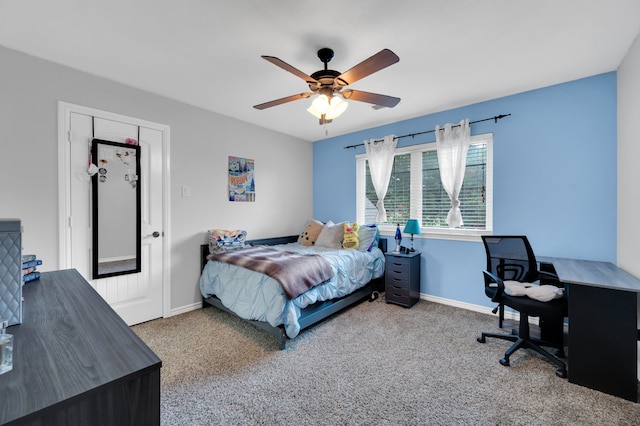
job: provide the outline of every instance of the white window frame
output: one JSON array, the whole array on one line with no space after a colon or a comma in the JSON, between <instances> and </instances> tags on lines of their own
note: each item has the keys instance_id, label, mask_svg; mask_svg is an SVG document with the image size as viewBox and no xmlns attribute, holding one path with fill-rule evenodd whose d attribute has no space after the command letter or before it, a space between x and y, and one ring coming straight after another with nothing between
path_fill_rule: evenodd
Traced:
<instances>
[{"instance_id":1,"label":"white window frame","mask_svg":"<svg viewBox=\"0 0 640 426\"><path fill-rule=\"evenodd\" d=\"M493 230L493 133L488 133L479 135L471 136L470 145L478 143L486 143L487 156L486 163L486 191L485 195L486 209L486 229L482 230L474 229L435 228L422 227L422 234L413 238L429 238L449 240L480 241L480 235L490 235ZM358 223L364 223L365 201L365 191L366 179L365 174L366 154L358 154L356 158L356 215ZM416 211L417 207L422 205L422 185L413 183L423 181L419 178L421 171L421 156L415 154L411 159L411 186L410 190L411 198L411 208L410 217L420 217L419 211ZM404 147L396 149L396 154L418 153L436 149L436 141L428 143ZM380 234L386 236L393 236L395 232L395 225L379 225Z\"/></svg>"}]
</instances>

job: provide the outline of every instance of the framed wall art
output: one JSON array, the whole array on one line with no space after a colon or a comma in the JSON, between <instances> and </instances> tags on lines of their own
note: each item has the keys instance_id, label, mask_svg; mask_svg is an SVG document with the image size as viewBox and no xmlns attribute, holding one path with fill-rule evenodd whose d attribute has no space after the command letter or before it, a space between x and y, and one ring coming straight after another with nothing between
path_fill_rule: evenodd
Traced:
<instances>
[{"instance_id":1,"label":"framed wall art","mask_svg":"<svg viewBox=\"0 0 640 426\"><path fill-rule=\"evenodd\" d=\"M229 201L242 202L255 202L255 188L254 175L255 167L254 160L240 157L228 156L228 163L229 187Z\"/></svg>"}]
</instances>

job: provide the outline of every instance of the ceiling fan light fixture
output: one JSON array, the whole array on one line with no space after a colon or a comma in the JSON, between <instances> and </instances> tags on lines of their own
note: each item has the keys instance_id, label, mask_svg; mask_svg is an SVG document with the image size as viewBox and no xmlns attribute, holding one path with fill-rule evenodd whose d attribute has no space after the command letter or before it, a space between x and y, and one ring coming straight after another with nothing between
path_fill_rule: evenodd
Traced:
<instances>
[{"instance_id":1,"label":"ceiling fan light fixture","mask_svg":"<svg viewBox=\"0 0 640 426\"><path fill-rule=\"evenodd\" d=\"M319 119L324 119L330 122L330 121L339 116L347 109L348 103L336 96L332 96L330 100L326 95L322 94L315 98L307 111Z\"/></svg>"},{"instance_id":2,"label":"ceiling fan light fixture","mask_svg":"<svg viewBox=\"0 0 640 426\"><path fill-rule=\"evenodd\" d=\"M325 95L319 95L312 101L311 106L306 110L310 113L320 119L322 115L327 113L329 109L329 98Z\"/></svg>"},{"instance_id":3,"label":"ceiling fan light fixture","mask_svg":"<svg viewBox=\"0 0 640 426\"><path fill-rule=\"evenodd\" d=\"M342 114L347 108L349 104L341 99L337 96L333 96L330 102L330 106L329 110L326 115L326 119L331 119L336 118Z\"/></svg>"}]
</instances>

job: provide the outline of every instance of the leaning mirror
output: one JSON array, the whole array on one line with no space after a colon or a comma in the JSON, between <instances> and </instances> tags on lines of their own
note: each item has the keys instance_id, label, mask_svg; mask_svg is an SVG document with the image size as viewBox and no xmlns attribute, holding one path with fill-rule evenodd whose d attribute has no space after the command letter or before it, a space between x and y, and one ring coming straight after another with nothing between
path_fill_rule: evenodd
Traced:
<instances>
[{"instance_id":1,"label":"leaning mirror","mask_svg":"<svg viewBox=\"0 0 640 426\"><path fill-rule=\"evenodd\" d=\"M139 146L97 139L92 140L92 162L97 170L92 179L92 213L93 223L92 270L94 279L141 272L141 214L140 163Z\"/></svg>"}]
</instances>

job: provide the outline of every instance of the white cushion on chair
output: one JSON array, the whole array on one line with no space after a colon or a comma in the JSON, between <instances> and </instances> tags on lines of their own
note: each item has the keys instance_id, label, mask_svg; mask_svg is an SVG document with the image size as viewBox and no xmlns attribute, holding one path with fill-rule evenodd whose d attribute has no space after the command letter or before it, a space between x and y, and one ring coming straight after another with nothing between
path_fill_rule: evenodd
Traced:
<instances>
[{"instance_id":1,"label":"white cushion on chair","mask_svg":"<svg viewBox=\"0 0 640 426\"><path fill-rule=\"evenodd\" d=\"M533 285L527 289L527 296L536 300L544 302L550 301L554 299L561 298L563 295L564 289L551 285Z\"/></svg>"},{"instance_id":2,"label":"white cushion on chair","mask_svg":"<svg viewBox=\"0 0 640 426\"><path fill-rule=\"evenodd\" d=\"M535 300L545 302L562 297L564 289L551 285L537 285L529 283L523 283L516 281L506 280L508 281L503 281L505 288L505 294L512 296L526 296Z\"/></svg>"},{"instance_id":3,"label":"white cushion on chair","mask_svg":"<svg viewBox=\"0 0 640 426\"><path fill-rule=\"evenodd\" d=\"M512 296L527 296L527 287L532 286L532 284L528 283L522 283L518 281L508 280L503 281L505 289L505 294Z\"/></svg>"}]
</instances>

